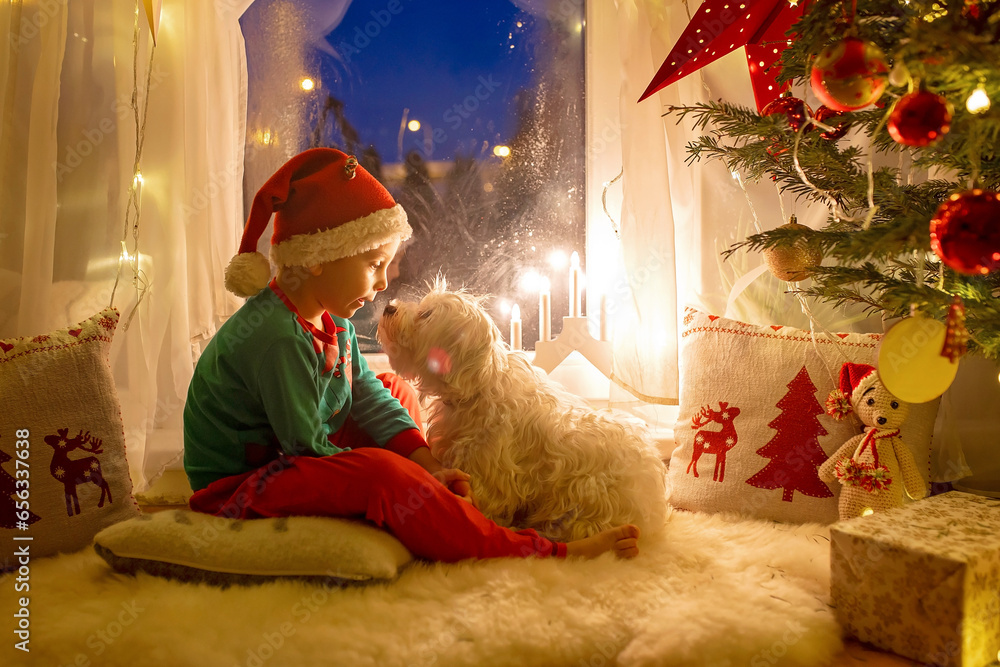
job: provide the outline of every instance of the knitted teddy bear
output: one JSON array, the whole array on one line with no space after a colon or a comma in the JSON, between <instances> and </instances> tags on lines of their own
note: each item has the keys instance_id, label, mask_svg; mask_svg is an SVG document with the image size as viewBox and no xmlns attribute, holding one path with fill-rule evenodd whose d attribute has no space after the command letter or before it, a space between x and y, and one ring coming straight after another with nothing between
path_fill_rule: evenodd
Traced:
<instances>
[{"instance_id":1,"label":"knitted teddy bear","mask_svg":"<svg viewBox=\"0 0 1000 667\"><path fill-rule=\"evenodd\" d=\"M839 515L842 520L863 515L869 509L877 513L903 505L903 491L916 500L926 496L926 485L916 465L912 454L900 436L899 427L909 414L909 405L892 395L881 382L875 368L866 364L845 363L840 370L839 389L832 392L826 402L828 414L838 420L845 419L853 409L864 425L864 432L848 440L819 469L819 477L825 481L839 480L842 486L839 502Z\"/></svg>"}]
</instances>

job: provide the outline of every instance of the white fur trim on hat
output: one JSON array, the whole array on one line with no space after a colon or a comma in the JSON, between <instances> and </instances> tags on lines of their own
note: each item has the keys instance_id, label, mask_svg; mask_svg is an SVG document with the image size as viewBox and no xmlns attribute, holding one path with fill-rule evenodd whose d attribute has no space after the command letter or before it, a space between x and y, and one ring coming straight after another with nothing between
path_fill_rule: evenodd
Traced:
<instances>
[{"instance_id":1,"label":"white fur trim on hat","mask_svg":"<svg viewBox=\"0 0 1000 667\"><path fill-rule=\"evenodd\" d=\"M247 298L255 295L267 286L270 279L271 269L267 259L259 252L235 254L225 272L225 287L231 292L241 297Z\"/></svg>"},{"instance_id":2,"label":"white fur trim on hat","mask_svg":"<svg viewBox=\"0 0 1000 667\"><path fill-rule=\"evenodd\" d=\"M271 261L277 266L314 266L338 259L356 255L396 240L405 241L412 235L412 230L408 224L405 211L398 204L391 208L384 209L329 229L309 234L299 234L272 246L270 250Z\"/></svg>"}]
</instances>

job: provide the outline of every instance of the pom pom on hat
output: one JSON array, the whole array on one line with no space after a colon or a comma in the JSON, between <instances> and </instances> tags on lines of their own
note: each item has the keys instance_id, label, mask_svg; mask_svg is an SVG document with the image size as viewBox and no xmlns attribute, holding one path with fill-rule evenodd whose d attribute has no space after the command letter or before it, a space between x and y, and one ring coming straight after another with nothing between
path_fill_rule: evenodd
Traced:
<instances>
[{"instance_id":1,"label":"pom pom on hat","mask_svg":"<svg viewBox=\"0 0 1000 667\"><path fill-rule=\"evenodd\" d=\"M261 253L256 252L241 253L234 256L225 271L225 286L227 290L236 295L245 298L255 295L267 286L270 278L271 268L267 259Z\"/></svg>"},{"instance_id":2,"label":"pom pom on hat","mask_svg":"<svg viewBox=\"0 0 1000 667\"><path fill-rule=\"evenodd\" d=\"M386 189L351 156L334 149L316 147L292 157L260 188L253 201L239 249L226 271L226 288L241 297L252 296L265 287L270 277L270 267L264 257L256 251L258 242L273 214L275 218L270 253L272 262L278 266L312 266L359 254L393 241L406 241L412 233L404 212Z\"/></svg>"},{"instance_id":3,"label":"pom pom on hat","mask_svg":"<svg viewBox=\"0 0 1000 667\"><path fill-rule=\"evenodd\" d=\"M826 413L838 421L845 419L852 412L852 408L850 400L841 390L837 389L830 393L826 400Z\"/></svg>"},{"instance_id":4,"label":"pom pom on hat","mask_svg":"<svg viewBox=\"0 0 1000 667\"><path fill-rule=\"evenodd\" d=\"M826 401L826 410L829 415L838 421L846 418L853 409L852 405L854 392L862 386L866 387L876 381L875 368L870 365L847 362L841 367L839 379L839 388L831 392Z\"/></svg>"}]
</instances>

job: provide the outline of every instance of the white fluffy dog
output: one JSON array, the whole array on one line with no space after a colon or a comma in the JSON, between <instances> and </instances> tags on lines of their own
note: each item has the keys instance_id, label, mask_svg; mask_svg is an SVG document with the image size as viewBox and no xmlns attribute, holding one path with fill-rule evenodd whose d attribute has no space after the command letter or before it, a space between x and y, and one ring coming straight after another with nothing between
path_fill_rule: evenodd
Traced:
<instances>
[{"instance_id":1,"label":"white fluffy dog","mask_svg":"<svg viewBox=\"0 0 1000 667\"><path fill-rule=\"evenodd\" d=\"M541 370L532 367L524 353L511 351L479 298L462 291L449 291L440 283L418 303L394 302L385 308L378 327L378 337L395 371L404 377L415 380L423 397L431 397L427 436L432 452L444 465L468 472L479 509L497 524L517 529L530 528L555 541L578 540L619 524L634 523L647 535L663 527L667 511L664 463L642 428L607 411L597 411L547 378Z\"/></svg>"}]
</instances>

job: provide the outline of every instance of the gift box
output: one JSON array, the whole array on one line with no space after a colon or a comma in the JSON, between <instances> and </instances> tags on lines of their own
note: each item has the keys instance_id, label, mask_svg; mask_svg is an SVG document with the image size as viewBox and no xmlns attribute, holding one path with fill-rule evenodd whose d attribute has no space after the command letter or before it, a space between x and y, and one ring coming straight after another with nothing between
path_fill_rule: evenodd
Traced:
<instances>
[{"instance_id":1,"label":"gift box","mask_svg":"<svg viewBox=\"0 0 1000 667\"><path fill-rule=\"evenodd\" d=\"M982 667L996 661L1000 650L1000 500L952 491L882 513L842 521L831 526L831 592L838 619L845 631L861 640L925 664L960 667Z\"/></svg>"}]
</instances>

